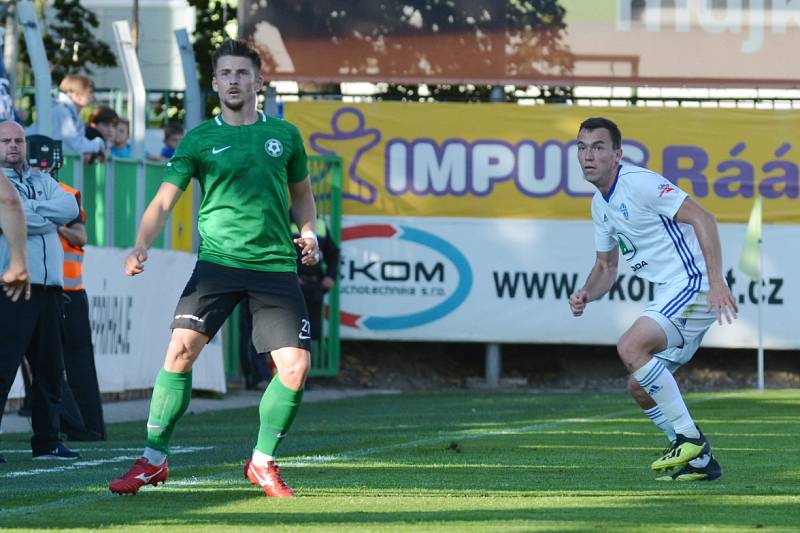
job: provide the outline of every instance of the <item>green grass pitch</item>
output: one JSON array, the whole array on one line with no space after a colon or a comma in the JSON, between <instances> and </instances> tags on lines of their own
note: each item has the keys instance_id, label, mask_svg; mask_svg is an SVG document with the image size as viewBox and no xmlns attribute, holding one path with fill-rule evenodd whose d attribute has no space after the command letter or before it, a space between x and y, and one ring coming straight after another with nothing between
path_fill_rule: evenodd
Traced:
<instances>
[{"instance_id":1,"label":"green grass pitch","mask_svg":"<svg viewBox=\"0 0 800 533\"><path fill-rule=\"evenodd\" d=\"M106 483L129 466L143 442L144 423L110 425L108 442L76 444L85 459L76 463L31 461L27 434L0 435L0 450L9 462L0 466L0 530L114 529L128 531L385 531L671 531L800 531L800 390L779 391L688 394L686 400L695 418L708 435L726 474L717 482L656 482L648 467L666 442L625 394L517 392L497 393L466 391L378 396L305 405L281 450L282 472L299 497L288 500L269 499L242 477L242 465L254 441L257 428L257 408L184 417L175 433L170 480L159 488L145 487L136 497L111 495Z\"/></svg>"}]
</instances>

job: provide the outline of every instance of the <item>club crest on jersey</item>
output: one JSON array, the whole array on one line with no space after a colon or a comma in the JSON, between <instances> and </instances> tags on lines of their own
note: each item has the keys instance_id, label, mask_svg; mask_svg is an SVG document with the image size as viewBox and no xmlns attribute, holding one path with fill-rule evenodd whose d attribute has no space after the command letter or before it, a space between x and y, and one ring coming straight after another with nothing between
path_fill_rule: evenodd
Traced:
<instances>
[{"instance_id":1,"label":"club crest on jersey","mask_svg":"<svg viewBox=\"0 0 800 533\"><path fill-rule=\"evenodd\" d=\"M675 190L673 186L671 184L667 183L662 183L658 186L659 194L659 198L663 197L663 195L674 191Z\"/></svg>"},{"instance_id":2,"label":"club crest on jersey","mask_svg":"<svg viewBox=\"0 0 800 533\"><path fill-rule=\"evenodd\" d=\"M621 203L619 208L625 219L628 220L629 218L629 212L627 207L625 203Z\"/></svg>"},{"instance_id":3,"label":"club crest on jersey","mask_svg":"<svg viewBox=\"0 0 800 533\"><path fill-rule=\"evenodd\" d=\"M268 155L272 157L280 157L283 153L284 149L282 143L278 139L272 138L265 142L264 148Z\"/></svg>"},{"instance_id":4,"label":"club crest on jersey","mask_svg":"<svg viewBox=\"0 0 800 533\"><path fill-rule=\"evenodd\" d=\"M617 239L619 244L620 250L626 260L629 261L636 255L636 248L631 239L622 233L617 233Z\"/></svg>"}]
</instances>

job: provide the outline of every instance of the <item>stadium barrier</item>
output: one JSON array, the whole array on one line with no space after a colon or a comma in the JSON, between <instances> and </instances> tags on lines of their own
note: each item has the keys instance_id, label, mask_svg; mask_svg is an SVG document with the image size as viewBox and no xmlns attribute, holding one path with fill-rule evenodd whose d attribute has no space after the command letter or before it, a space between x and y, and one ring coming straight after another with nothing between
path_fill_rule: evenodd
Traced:
<instances>
[{"instance_id":1,"label":"stadium barrier","mask_svg":"<svg viewBox=\"0 0 800 533\"><path fill-rule=\"evenodd\" d=\"M192 270L199 241L195 226L199 198L194 181L175 207L161 236L154 242L147 266L148 273L156 273L145 282L124 276L122 269L124 257L135 242L139 219L162 182L164 163L155 161L114 160L105 163L85 163L75 157L66 157L58 176L60 180L82 191L82 203L87 215L86 225L88 243L84 265L84 281L89 299L98 376L102 393L151 388L155 370L160 366L168 339L172 311L182 289ZM239 333L238 314L234 313L218 336L209 345L194 372L195 388L225 393L225 378L239 378ZM341 201L342 159L335 156L311 156L309 160L309 171L319 213L325 220L335 241L341 246ZM311 376L336 376L339 370L339 298L338 285L327 296L325 329L320 348L312 356ZM9 398L22 397L21 381L18 375Z\"/></svg>"}]
</instances>

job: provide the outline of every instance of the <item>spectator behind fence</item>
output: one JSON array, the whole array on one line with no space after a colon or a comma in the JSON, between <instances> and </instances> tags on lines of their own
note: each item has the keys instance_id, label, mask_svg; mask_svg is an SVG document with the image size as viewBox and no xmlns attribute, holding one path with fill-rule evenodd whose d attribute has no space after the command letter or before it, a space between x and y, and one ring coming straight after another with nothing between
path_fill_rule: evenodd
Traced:
<instances>
[{"instance_id":1,"label":"spectator behind fence","mask_svg":"<svg viewBox=\"0 0 800 533\"><path fill-rule=\"evenodd\" d=\"M104 105L99 105L92 113L90 117L88 126L86 128L86 137L91 140L99 137L103 139L105 146L104 150L101 154L84 155L84 159L89 162L103 161L107 159L112 145L116 136L116 126L120 118L114 110Z\"/></svg>"},{"instance_id":2,"label":"spectator behind fence","mask_svg":"<svg viewBox=\"0 0 800 533\"><path fill-rule=\"evenodd\" d=\"M80 455L65 447L59 440L59 415L62 377L64 371L61 330L63 306L63 252L57 231L57 227L75 219L79 212L75 199L60 187L49 174L31 170L26 161L26 140L22 127L12 122L0 123L0 163L7 179L18 191L24 210L28 235L27 245L32 291L31 300L14 303L4 294L0 294L0 372L0 418L4 410L9 391L23 357L27 355L33 375L32 423L33 435L31 442L34 459L77 459ZM3 234L0 238L0 270L5 270L10 263L7 238Z\"/></svg>"},{"instance_id":3,"label":"spectator behind fence","mask_svg":"<svg viewBox=\"0 0 800 533\"><path fill-rule=\"evenodd\" d=\"M81 206L79 218L59 227L58 232L64 251L64 337L63 342L65 367L68 386L72 393L79 414L70 418L61 416L61 431L66 434L69 440L105 440L106 434L101 399L94 358L88 300L83 284L82 271L84 252L83 248L87 243L87 234L85 228L86 213ZM80 208L81 204L80 191L60 182L60 187L75 197Z\"/></svg>"},{"instance_id":4,"label":"spectator behind fence","mask_svg":"<svg viewBox=\"0 0 800 533\"><path fill-rule=\"evenodd\" d=\"M121 159L131 159L132 155L132 147L129 141L130 135L130 122L124 118L119 118L116 125L114 138L110 150L111 157Z\"/></svg>"},{"instance_id":5,"label":"spectator behind fence","mask_svg":"<svg viewBox=\"0 0 800 533\"><path fill-rule=\"evenodd\" d=\"M63 154L68 155L95 154L104 152L106 144L104 140L100 137L92 139L86 138L86 127L80 117L80 112L82 108L92 103L94 99L94 83L87 77L75 74L66 75L59 86L60 91L53 105L52 112L52 139L63 141Z\"/></svg>"},{"instance_id":6,"label":"spectator behind fence","mask_svg":"<svg viewBox=\"0 0 800 533\"><path fill-rule=\"evenodd\" d=\"M176 148L184 135L184 128L179 124L170 121L164 129L164 145L160 153L160 156L155 159L164 160L169 160L173 155Z\"/></svg>"}]
</instances>

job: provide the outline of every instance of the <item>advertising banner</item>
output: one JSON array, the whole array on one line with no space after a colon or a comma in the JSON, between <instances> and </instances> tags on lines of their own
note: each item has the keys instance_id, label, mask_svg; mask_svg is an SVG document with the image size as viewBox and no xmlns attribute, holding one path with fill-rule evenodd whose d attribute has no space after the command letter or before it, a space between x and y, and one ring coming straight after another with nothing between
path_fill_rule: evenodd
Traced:
<instances>
[{"instance_id":1,"label":"advertising banner","mask_svg":"<svg viewBox=\"0 0 800 533\"><path fill-rule=\"evenodd\" d=\"M196 259L193 254L181 252L152 249L143 273L135 277L125 276L122 266L129 250L114 248L100 248L89 246L85 250L84 271L84 283L89 301L95 361L101 392L116 392L152 388L158 370L163 366L166 350L171 334L170 326L178 299L193 270ZM226 389L220 333L205 348L193 368L193 388L224 393ZM24 395L21 380L18 375L9 397L20 397Z\"/></svg>"},{"instance_id":2,"label":"advertising banner","mask_svg":"<svg viewBox=\"0 0 800 533\"><path fill-rule=\"evenodd\" d=\"M800 224L800 177L797 135L800 130L800 112L727 109L641 108L586 108L505 104L389 103L355 104L324 102L286 103L286 118L301 129L309 153L338 154L344 159L344 213L349 215L587 220L594 187L584 180L577 158L576 136L580 123L590 116L605 116L617 122L622 131L624 160L654 170L677 184L713 213L720 222L745 223L756 194L763 196L765 223Z\"/></svg>"},{"instance_id":3,"label":"advertising banner","mask_svg":"<svg viewBox=\"0 0 800 533\"><path fill-rule=\"evenodd\" d=\"M560 0L475 2L470 0L418 0L414 2L361 2L356 5L350 0L301 0L285 1L239 0L238 18L240 36L251 41L261 56L266 78L321 82L366 81L398 83L467 84L654 86L798 87L800 63L787 58L800 47L800 6L796 0Z\"/></svg>"},{"instance_id":4,"label":"advertising banner","mask_svg":"<svg viewBox=\"0 0 800 533\"><path fill-rule=\"evenodd\" d=\"M583 285L595 260L593 224L587 221L414 217L383 217L347 216L343 229L341 281L342 337L352 339L377 339L519 343L564 343L614 345L653 297L654 286L633 275L625 261L620 260L617 282L605 297L588 305L585 315L579 318L571 317L567 296ZM800 225L773 225L764 227L764 344L769 349L799 349L800 339L795 330L800 316L800 280L791 266L800 258ZM757 345L757 286L736 268L745 232L744 224L721 224L720 229L723 246L723 269L741 313L733 325L713 326L703 342L707 346L739 348Z\"/></svg>"}]
</instances>

